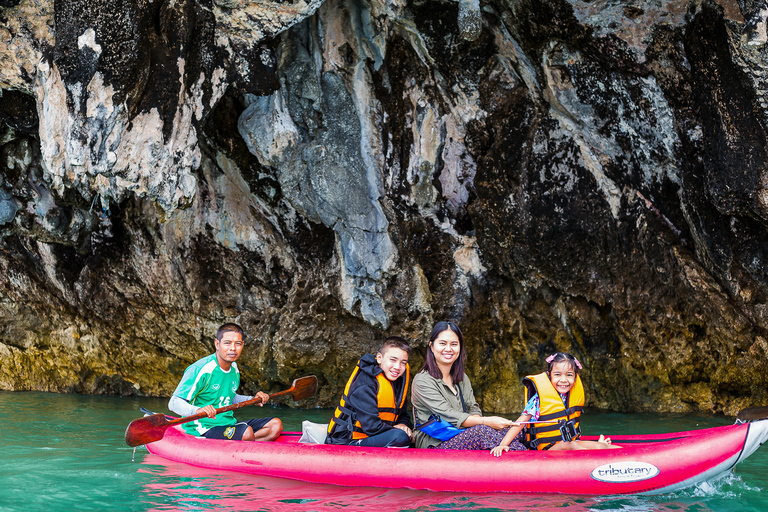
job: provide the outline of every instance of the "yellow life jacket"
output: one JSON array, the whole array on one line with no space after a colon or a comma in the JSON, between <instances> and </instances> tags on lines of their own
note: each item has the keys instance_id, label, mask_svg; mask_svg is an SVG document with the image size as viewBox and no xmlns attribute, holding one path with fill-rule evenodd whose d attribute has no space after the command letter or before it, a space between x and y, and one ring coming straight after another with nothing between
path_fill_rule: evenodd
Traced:
<instances>
[{"instance_id":1,"label":"yellow life jacket","mask_svg":"<svg viewBox=\"0 0 768 512\"><path fill-rule=\"evenodd\" d=\"M384 422L393 426L404 406L407 398L406 392L409 384L409 366L406 364L405 381L399 396L396 397L392 383L380 372L376 377L378 386L377 395L378 416ZM350 391L360 372L360 363L358 362L346 385L341 399L329 423L328 430L329 436L337 432L352 431L352 440L367 438L367 434L362 431L360 423L357 419L354 410L350 409L349 398Z\"/></svg>"},{"instance_id":2,"label":"yellow life jacket","mask_svg":"<svg viewBox=\"0 0 768 512\"><path fill-rule=\"evenodd\" d=\"M585 399L584 389L580 378L577 374L575 384L568 394L564 403L559 393L552 384L548 373L543 373L526 377L523 381L525 388L525 403L538 393L540 404L540 414L537 421L542 423L535 423L526 428L526 440L532 448L539 450L546 450L562 439L560 428L563 421L575 420L576 439L581 436L579 418L583 410Z\"/></svg>"}]
</instances>

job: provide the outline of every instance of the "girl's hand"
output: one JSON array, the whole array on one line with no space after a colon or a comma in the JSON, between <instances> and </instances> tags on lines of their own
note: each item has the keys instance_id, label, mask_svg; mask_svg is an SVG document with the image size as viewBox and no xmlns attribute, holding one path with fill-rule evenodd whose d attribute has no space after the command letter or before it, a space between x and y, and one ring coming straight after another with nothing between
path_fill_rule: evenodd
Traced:
<instances>
[{"instance_id":1,"label":"girl's hand","mask_svg":"<svg viewBox=\"0 0 768 512\"><path fill-rule=\"evenodd\" d=\"M500 445L493 448L490 452L491 454L496 457L500 457L503 452L505 452L509 451L509 447L505 445Z\"/></svg>"},{"instance_id":2,"label":"girl's hand","mask_svg":"<svg viewBox=\"0 0 768 512\"><path fill-rule=\"evenodd\" d=\"M500 430L513 425L512 421L505 418L494 416L490 416L488 417L483 417L483 424L495 429Z\"/></svg>"}]
</instances>

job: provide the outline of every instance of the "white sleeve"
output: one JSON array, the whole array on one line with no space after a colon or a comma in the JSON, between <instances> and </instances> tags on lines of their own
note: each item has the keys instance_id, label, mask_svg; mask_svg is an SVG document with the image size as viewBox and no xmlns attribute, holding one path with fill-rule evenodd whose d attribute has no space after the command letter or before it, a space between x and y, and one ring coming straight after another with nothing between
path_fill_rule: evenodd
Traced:
<instances>
[{"instance_id":1,"label":"white sleeve","mask_svg":"<svg viewBox=\"0 0 768 512\"><path fill-rule=\"evenodd\" d=\"M255 397L251 396L235 394L233 400L233 404L235 404L250 400Z\"/></svg>"},{"instance_id":2,"label":"white sleeve","mask_svg":"<svg viewBox=\"0 0 768 512\"><path fill-rule=\"evenodd\" d=\"M173 395L169 401L168 406L169 410L183 417L192 415L196 414L199 408L193 405L181 398L175 395Z\"/></svg>"}]
</instances>

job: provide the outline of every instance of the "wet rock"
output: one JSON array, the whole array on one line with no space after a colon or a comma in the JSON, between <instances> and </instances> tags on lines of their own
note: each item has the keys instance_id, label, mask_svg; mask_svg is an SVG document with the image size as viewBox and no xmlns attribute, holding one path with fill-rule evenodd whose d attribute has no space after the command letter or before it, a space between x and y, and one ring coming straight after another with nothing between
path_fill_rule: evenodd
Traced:
<instances>
[{"instance_id":1,"label":"wet rock","mask_svg":"<svg viewBox=\"0 0 768 512\"><path fill-rule=\"evenodd\" d=\"M17 205L11 194L0 188L0 225L10 223L14 218L18 209Z\"/></svg>"},{"instance_id":2,"label":"wet rock","mask_svg":"<svg viewBox=\"0 0 768 512\"><path fill-rule=\"evenodd\" d=\"M37 114L35 100L31 95L12 90L5 90L0 92L0 120L14 130L20 132L28 134L35 133L38 127L39 122Z\"/></svg>"},{"instance_id":3,"label":"wet rock","mask_svg":"<svg viewBox=\"0 0 768 512\"><path fill-rule=\"evenodd\" d=\"M0 388L168 396L187 364L211 352L213 332L225 320L243 324L248 342L242 357L243 391L282 389L295 377L315 372L322 387L311 405L335 404L356 359L392 333L413 341L412 369L420 367L431 325L446 317L460 322L469 345L468 370L484 409L516 414L522 402L521 377L542 371L544 358L556 350L573 352L584 364L589 406L631 411L733 412L768 399L768 276L766 272L768 73L764 51L764 10L759 1L585 2L578 0L475 1L471 0L246 2L238 0L6 2L0 8L0 322Z\"/></svg>"}]
</instances>

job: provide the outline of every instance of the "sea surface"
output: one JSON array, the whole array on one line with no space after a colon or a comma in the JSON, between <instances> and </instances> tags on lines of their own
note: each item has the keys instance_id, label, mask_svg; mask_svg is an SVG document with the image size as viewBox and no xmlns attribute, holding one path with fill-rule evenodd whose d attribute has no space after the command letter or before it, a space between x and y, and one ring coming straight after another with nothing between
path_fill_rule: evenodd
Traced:
<instances>
[{"instance_id":1,"label":"sea surface","mask_svg":"<svg viewBox=\"0 0 768 512\"><path fill-rule=\"evenodd\" d=\"M0 512L127 511L326 511L338 510L419 511L514 511L555 510L567 512L586 511L766 511L768 502L768 445L761 449L727 476L686 490L658 496L593 497L549 495L465 494L458 483L456 493L330 486L202 469L166 461L150 454L142 446L135 451L124 443L124 431L130 421L141 416L140 405L157 412L167 412L165 399L126 398L28 392L0 392ZM623 414L587 411L582 423L585 433L628 434L660 433L731 424L732 418L695 415L657 414ZM302 419L325 423L332 412L326 409L300 410L270 406L236 411L238 417L266 414L280 416L288 430L299 430Z\"/></svg>"}]
</instances>

